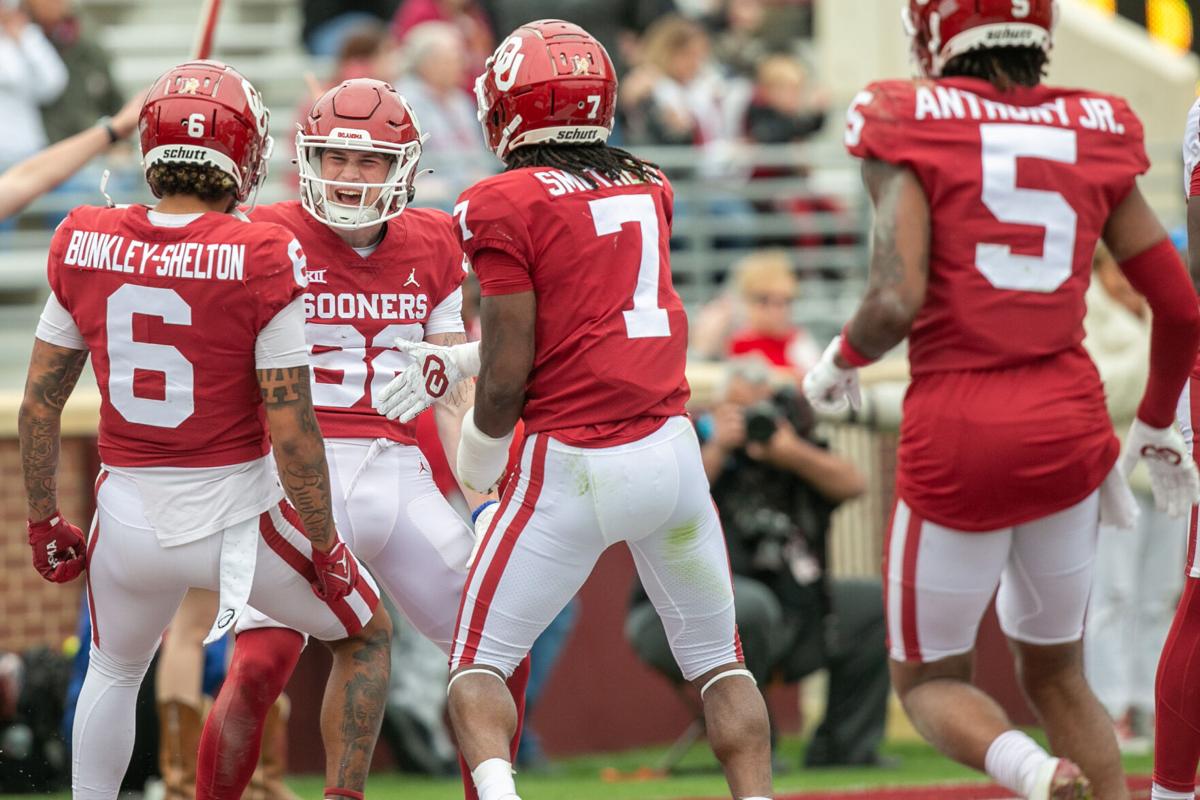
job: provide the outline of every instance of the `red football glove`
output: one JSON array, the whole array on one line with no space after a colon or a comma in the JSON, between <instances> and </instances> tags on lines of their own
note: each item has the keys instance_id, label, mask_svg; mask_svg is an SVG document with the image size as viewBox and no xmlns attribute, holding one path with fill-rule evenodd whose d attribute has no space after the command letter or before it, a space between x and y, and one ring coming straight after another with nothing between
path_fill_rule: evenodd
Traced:
<instances>
[{"instance_id":1,"label":"red football glove","mask_svg":"<svg viewBox=\"0 0 1200 800\"><path fill-rule=\"evenodd\" d=\"M86 560L86 542L80 529L68 522L57 511L47 519L39 522L29 521L27 526L29 542L33 552L33 563L38 572L48 581L62 583L73 580L84 571Z\"/></svg>"},{"instance_id":2,"label":"red football glove","mask_svg":"<svg viewBox=\"0 0 1200 800\"><path fill-rule=\"evenodd\" d=\"M351 592L359 577L357 561L343 542L339 540L328 552L322 552L313 546L312 559L315 570L315 579L312 585L314 593L320 598L328 602L343 599Z\"/></svg>"}]
</instances>

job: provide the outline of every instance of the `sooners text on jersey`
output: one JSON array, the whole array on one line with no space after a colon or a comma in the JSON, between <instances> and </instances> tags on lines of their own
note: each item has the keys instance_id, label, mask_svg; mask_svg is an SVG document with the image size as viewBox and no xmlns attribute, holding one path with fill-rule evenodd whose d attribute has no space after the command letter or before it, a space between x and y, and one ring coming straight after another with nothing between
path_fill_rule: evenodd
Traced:
<instances>
[{"instance_id":1,"label":"sooners text on jersey","mask_svg":"<svg viewBox=\"0 0 1200 800\"><path fill-rule=\"evenodd\" d=\"M845 143L852 155L902 165L917 175L929 203L932 223L927 298L910 332L909 356L914 380L906 399L897 488L909 505L928 520L962 530L990 530L1045 516L1087 497L1102 481L1116 459L1117 447L1096 368L1082 350L1084 303L1094 250L1108 217L1148 167L1140 122L1122 99L1100 93L1042 86L1000 92L982 80L956 78L933 81L889 81L872 84L857 96L849 109Z\"/></svg>"},{"instance_id":2,"label":"sooners text on jersey","mask_svg":"<svg viewBox=\"0 0 1200 800\"><path fill-rule=\"evenodd\" d=\"M515 278L478 272L484 296L530 290L535 293L537 310L534 365L528 378L523 416L527 432L547 432L569 444L579 446L613 446L638 439L658 428L669 417L682 414L690 391L684 376L688 320L672 284L669 260L669 239L674 195L668 182L609 181L597 175L598 189L563 171L543 168L515 169L487 179L464 192L455 208L463 248L478 270L477 254L490 248L508 254L528 270Z\"/></svg>"},{"instance_id":3,"label":"sooners text on jersey","mask_svg":"<svg viewBox=\"0 0 1200 800\"><path fill-rule=\"evenodd\" d=\"M103 462L113 466L215 467L243 463L263 456L269 449L255 369L255 344L260 330L302 291L304 254L292 235L276 225L254 224L234 215L206 213L184 227L170 228L151 225L145 205L109 209L77 207L59 227L52 241L48 261L49 284L57 299L71 315L88 345L102 400L98 443Z\"/></svg>"},{"instance_id":4,"label":"sooners text on jersey","mask_svg":"<svg viewBox=\"0 0 1200 800\"><path fill-rule=\"evenodd\" d=\"M389 223L384 237L374 252L363 258L328 227L312 217L297 201L261 206L252 213L253 219L278 223L292 232L303 245L307 261L308 287L304 295L307 340L313 377L313 401L324 437L383 438L415 445L415 424L401 425L378 414L374 407L376 394L412 361L393 346L396 338L423 341L430 315L439 304L460 287L464 278L463 257L448 214L432 209L410 208Z\"/></svg>"}]
</instances>

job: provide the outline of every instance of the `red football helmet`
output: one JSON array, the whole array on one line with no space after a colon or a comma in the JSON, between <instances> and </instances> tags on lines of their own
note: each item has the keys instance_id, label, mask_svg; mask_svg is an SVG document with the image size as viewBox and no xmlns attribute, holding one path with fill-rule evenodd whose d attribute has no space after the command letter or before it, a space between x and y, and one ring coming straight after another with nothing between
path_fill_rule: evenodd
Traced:
<instances>
[{"instance_id":1,"label":"red football helmet","mask_svg":"<svg viewBox=\"0 0 1200 800\"><path fill-rule=\"evenodd\" d=\"M954 57L971 50L1004 47L1040 47L1048 53L1052 44L1052 33L1057 14L1057 0L909 0L902 13L906 31L911 38L913 54L923 77L939 78L945 64Z\"/></svg>"},{"instance_id":2,"label":"red football helmet","mask_svg":"<svg viewBox=\"0 0 1200 800\"><path fill-rule=\"evenodd\" d=\"M149 92L140 113L139 128L144 169L166 163L189 163L213 166L231 177L237 187L237 202L244 202L265 178L273 142L268 134L269 114L256 89L236 70L218 61L206 60L183 63L169 70L157 80Z\"/></svg>"},{"instance_id":3,"label":"red football helmet","mask_svg":"<svg viewBox=\"0 0 1200 800\"><path fill-rule=\"evenodd\" d=\"M301 202L305 209L321 222L336 228L353 229L380 223L401 215L413 195L413 181L425 139L415 113L401 95L388 83L373 79L359 78L345 81L327 92L315 102L296 138L297 160L300 174ZM386 180L380 183L330 181L321 177L321 153L325 148L377 152L393 161ZM339 192L358 196L347 203L334 200Z\"/></svg>"},{"instance_id":4,"label":"red football helmet","mask_svg":"<svg viewBox=\"0 0 1200 800\"><path fill-rule=\"evenodd\" d=\"M617 83L615 69L604 47L580 26L559 20L541 20L526 24L515 30L486 62L484 72L477 78L475 86L479 117L488 146L502 159L512 150L524 145L546 142L562 144L603 143L611 133L615 111Z\"/></svg>"}]
</instances>

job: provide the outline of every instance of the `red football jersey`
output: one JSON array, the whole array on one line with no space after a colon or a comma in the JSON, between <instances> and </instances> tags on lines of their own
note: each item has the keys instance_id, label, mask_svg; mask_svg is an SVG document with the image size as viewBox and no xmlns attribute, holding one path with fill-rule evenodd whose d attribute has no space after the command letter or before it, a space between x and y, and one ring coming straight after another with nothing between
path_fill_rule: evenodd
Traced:
<instances>
[{"instance_id":1,"label":"red football jersey","mask_svg":"<svg viewBox=\"0 0 1200 800\"><path fill-rule=\"evenodd\" d=\"M906 399L897 488L911 506L931 521L964 530L990 530L1045 516L1084 498L1102 482L1118 452L1096 368L1082 351L1084 304L1094 250L1111 211L1124 199L1148 166L1141 124L1123 99L1095 92L1043 86L1000 92L983 80L956 78L933 81L886 81L869 85L850 105L845 141L852 155L902 165L917 175L930 206L932 225L927 296L908 337L913 384Z\"/></svg>"},{"instance_id":2,"label":"red football jersey","mask_svg":"<svg viewBox=\"0 0 1200 800\"><path fill-rule=\"evenodd\" d=\"M682 414L690 392L685 377L687 322L682 303L673 288L669 260L669 239L674 197L669 183L611 182L597 176L598 189L561 170L528 167L487 178L464 192L454 210L463 247L476 267L484 296L532 290L536 295L535 358L527 384L523 418L527 432L544 432L575 446L612 446L639 439L659 427L666 418ZM520 263L520 268L491 274L477 253L495 249Z\"/></svg>"},{"instance_id":3,"label":"red football jersey","mask_svg":"<svg viewBox=\"0 0 1200 800\"><path fill-rule=\"evenodd\" d=\"M269 447L255 366L255 345L259 332L302 291L304 254L293 236L278 226L252 223L232 215L208 212L183 227L171 228L151 225L145 205L116 208L79 207L70 213L53 236L48 261L49 284L60 304L69 312L87 344L102 397L98 446L104 463L120 467L211 467L232 465L263 457Z\"/></svg>"},{"instance_id":4,"label":"red football jersey","mask_svg":"<svg viewBox=\"0 0 1200 800\"><path fill-rule=\"evenodd\" d=\"M394 348L394 339L424 340L433 310L460 287L465 276L463 256L450 215L433 209L410 208L387 224L385 235L371 254L363 258L330 228L312 217L297 201L262 206L252 211L252 219L280 224L299 239L307 259L308 288L305 293L306 331L313 377L313 400L323 435L332 438L384 438L409 444L416 444L416 423L404 425L389 420L375 411L375 397L381 389L412 362L410 357ZM456 331L463 331L459 315Z\"/></svg>"}]
</instances>

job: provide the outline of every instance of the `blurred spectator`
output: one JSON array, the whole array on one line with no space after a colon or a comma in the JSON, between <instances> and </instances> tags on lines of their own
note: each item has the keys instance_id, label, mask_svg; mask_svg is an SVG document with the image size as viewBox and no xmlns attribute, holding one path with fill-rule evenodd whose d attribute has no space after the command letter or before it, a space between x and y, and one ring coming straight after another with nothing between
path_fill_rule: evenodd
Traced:
<instances>
[{"instance_id":1,"label":"blurred spectator","mask_svg":"<svg viewBox=\"0 0 1200 800\"><path fill-rule=\"evenodd\" d=\"M417 26L430 22L443 22L453 25L459 30L464 49L466 69L462 86L472 92L475 78L483 71L484 63L495 48L495 37L488 18L477 0L403 0L392 21L391 32L395 41L404 44L407 37Z\"/></svg>"},{"instance_id":2,"label":"blurred spectator","mask_svg":"<svg viewBox=\"0 0 1200 800\"><path fill-rule=\"evenodd\" d=\"M747 110L745 124L747 137L757 144L784 144L801 142L820 131L825 123L828 105L828 96L826 92L809 88L807 70L799 60L787 55L774 55L763 59L757 68L753 97Z\"/></svg>"},{"instance_id":3,"label":"blurred spectator","mask_svg":"<svg viewBox=\"0 0 1200 800\"><path fill-rule=\"evenodd\" d=\"M739 138L742 119L749 100L749 86L744 80L723 77L712 57L709 37L703 28L694 22L672 15L660 19L646 31L642 48L642 61L625 79L619 99L628 125L627 134L630 141L645 144L672 145L698 145L721 151ZM714 153L728 170L727 153Z\"/></svg>"},{"instance_id":4,"label":"blurred spectator","mask_svg":"<svg viewBox=\"0 0 1200 800\"><path fill-rule=\"evenodd\" d=\"M1137 469L1129 479L1141 511L1134 531L1100 526L1095 565L1094 586L1088 613L1088 634L1084 642L1088 682L1115 721L1118 743L1125 752L1150 752L1153 727L1154 687L1158 656L1164 643L1183 581L1177 558L1183 550L1187 523L1156 510L1144 466ZM1133 289L1108 251L1101 246L1094 257L1094 278L1088 290L1084 345L1096 364L1104 384L1107 403L1117 431L1125 433L1132 422L1147 379L1151 323L1145 300Z\"/></svg>"},{"instance_id":5,"label":"blurred spectator","mask_svg":"<svg viewBox=\"0 0 1200 800\"><path fill-rule=\"evenodd\" d=\"M422 204L449 208L463 189L494 171L494 159L484 143L473 96L462 90L462 85L468 78L461 34L456 26L442 22L426 22L412 29L405 41L403 52L404 74L394 85L413 108L423 130L429 137L422 150L422 166L433 169L417 185Z\"/></svg>"},{"instance_id":6,"label":"blurred spectator","mask_svg":"<svg viewBox=\"0 0 1200 800\"><path fill-rule=\"evenodd\" d=\"M581 26L594 36L607 50L619 75L623 76L634 59L638 37L657 19L675 10L674 0L481 0L494 24L494 29L498 37L507 36L509 32L532 20L547 18L563 19Z\"/></svg>"},{"instance_id":7,"label":"blurred spectator","mask_svg":"<svg viewBox=\"0 0 1200 800\"><path fill-rule=\"evenodd\" d=\"M798 283L787 254L779 249L755 252L743 258L734 266L734 287L745 325L729 339L728 354L733 356L757 354L773 366L789 368L801 375L809 370L820 359L821 351L807 330L792 318L792 307L797 296Z\"/></svg>"},{"instance_id":8,"label":"blurred spectator","mask_svg":"<svg viewBox=\"0 0 1200 800\"><path fill-rule=\"evenodd\" d=\"M397 52L388 34L386 26L378 22L364 22L351 27L346 33L337 52L332 76L327 86L331 88L347 80L358 78L370 78L389 81L394 75L397 67Z\"/></svg>"},{"instance_id":9,"label":"blurred spectator","mask_svg":"<svg viewBox=\"0 0 1200 800\"><path fill-rule=\"evenodd\" d=\"M67 70L68 81L65 89L57 99L42 108L42 119L48 140L55 143L92 126L99 117L116 114L123 104L123 99L112 76L110 56L82 22L72 0L24 0L32 22L38 25L55 48Z\"/></svg>"},{"instance_id":10,"label":"blurred spectator","mask_svg":"<svg viewBox=\"0 0 1200 800\"><path fill-rule=\"evenodd\" d=\"M302 97L296 109L295 124L303 127L313 104L323 93L347 80L358 78L370 78L390 81L396 71L396 51L385 26L381 21L360 21L343 31L330 79L322 84L310 73L306 76L311 83L309 95ZM295 125L285 138L291 153L295 158ZM291 187L298 187L298 172L290 170L286 179Z\"/></svg>"},{"instance_id":11,"label":"blurred spectator","mask_svg":"<svg viewBox=\"0 0 1200 800\"><path fill-rule=\"evenodd\" d=\"M882 595L878 580L832 579L827 572L827 543L831 514L838 505L865 492L865 480L854 464L831 452L813 436L814 413L794 389L772 392L765 365L744 359L732 365L723 403L697 423L706 471L725 533L734 584L736 620L747 668L763 688L776 676L793 683L823 668L829 673L825 715L805 753L808 766L878 765L889 692ZM637 591L626 624L626 633L637 655L664 674L680 680L661 623L644 591Z\"/></svg>"},{"instance_id":12,"label":"blurred spectator","mask_svg":"<svg viewBox=\"0 0 1200 800\"><path fill-rule=\"evenodd\" d=\"M717 59L734 73L749 77L754 75L756 67L769 53L765 35L767 16L767 0L725 0L722 24L714 34L714 53Z\"/></svg>"},{"instance_id":13,"label":"blurred spectator","mask_svg":"<svg viewBox=\"0 0 1200 800\"><path fill-rule=\"evenodd\" d=\"M18 213L28 204L44 193L50 191L75 174L94 157L106 151L115 143L128 137L136 127L145 91L132 97L111 120L102 120L85 130L36 153L11 167L0 175L0 221Z\"/></svg>"},{"instance_id":14,"label":"blurred spectator","mask_svg":"<svg viewBox=\"0 0 1200 800\"><path fill-rule=\"evenodd\" d=\"M359 26L383 23L391 19L397 8L400 0L303 0L302 11L302 40L308 52L316 56L333 57L339 52L346 36Z\"/></svg>"},{"instance_id":15,"label":"blurred spectator","mask_svg":"<svg viewBox=\"0 0 1200 800\"><path fill-rule=\"evenodd\" d=\"M55 100L66 88L68 77L66 67L39 27L32 24L26 14L4 2L0 7L0 105L5 117L5 135L0 140L0 167L7 166L44 148L48 143L39 107Z\"/></svg>"}]
</instances>

